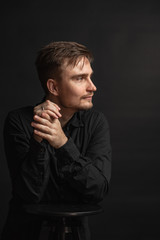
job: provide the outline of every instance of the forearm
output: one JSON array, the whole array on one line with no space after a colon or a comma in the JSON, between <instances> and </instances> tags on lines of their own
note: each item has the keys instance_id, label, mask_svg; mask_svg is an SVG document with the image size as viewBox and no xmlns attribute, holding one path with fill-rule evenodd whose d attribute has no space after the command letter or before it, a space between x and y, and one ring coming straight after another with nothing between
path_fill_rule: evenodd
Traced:
<instances>
[{"instance_id":1,"label":"forearm","mask_svg":"<svg viewBox=\"0 0 160 240\"><path fill-rule=\"evenodd\" d=\"M75 191L79 192L82 197L83 201L96 202L101 201L108 190L108 185L110 178L110 173L111 169L110 162L110 154L106 152L99 154L95 152L93 159L89 153L84 156L82 156L71 138L70 138L68 142L61 148L56 150L56 154L58 162L58 166L61 176L64 181L67 181L70 186L75 189ZM100 166L102 167L98 167L100 161L104 163Z\"/></svg>"},{"instance_id":2,"label":"forearm","mask_svg":"<svg viewBox=\"0 0 160 240\"><path fill-rule=\"evenodd\" d=\"M23 146L23 147L19 145L20 140L23 144L25 143L16 136L16 140L12 140L12 144L8 143L5 144L7 159L11 177L12 183L12 190L13 194L16 198L20 199L24 202L39 202L42 197L48 181L49 173L49 159L48 152L44 144L36 142L32 137L30 142L25 144L29 147ZM18 143L15 142L18 141Z\"/></svg>"},{"instance_id":3,"label":"forearm","mask_svg":"<svg viewBox=\"0 0 160 240\"><path fill-rule=\"evenodd\" d=\"M20 169L19 168L19 173L15 179L14 184L14 189L17 194L24 200L26 200L30 202L39 202L41 199L45 190L48 181L49 175L49 156L45 146L42 142L41 144L35 142L32 138L31 141L30 149L22 163Z\"/></svg>"}]
</instances>

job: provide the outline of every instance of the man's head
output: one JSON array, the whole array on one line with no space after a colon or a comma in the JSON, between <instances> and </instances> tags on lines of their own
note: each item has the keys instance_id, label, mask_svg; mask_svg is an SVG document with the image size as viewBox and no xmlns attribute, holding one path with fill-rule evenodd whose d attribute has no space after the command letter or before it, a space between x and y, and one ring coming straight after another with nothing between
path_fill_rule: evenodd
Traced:
<instances>
[{"instance_id":1,"label":"man's head","mask_svg":"<svg viewBox=\"0 0 160 240\"><path fill-rule=\"evenodd\" d=\"M47 95L48 91L47 84L48 79L53 79L60 80L61 78L62 70L65 63L65 66L72 65L70 66L75 66L81 59L86 57L89 60L90 64L93 60L93 58L92 54L85 46L75 42L71 42L61 41L59 42L52 42L49 44L43 47L38 53L38 55L35 63L40 81L41 81L42 86L46 93Z\"/></svg>"},{"instance_id":2,"label":"man's head","mask_svg":"<svg viewBox=\"0 0 160 240\"><path fill-rule=\"evenodd\" d=\"M73 113L79 110L84 110L88 109L92 107L92 97L96 88L91 79L93 71L91 67L91 63L93 59L92 55L88 49L84 46L80 44L73 42L53 42L40 50L36 62L37 69L39 76L40 80L44 89L46 93L46 97L58 105L62 109Z\"/></svg>"}]
</instances>

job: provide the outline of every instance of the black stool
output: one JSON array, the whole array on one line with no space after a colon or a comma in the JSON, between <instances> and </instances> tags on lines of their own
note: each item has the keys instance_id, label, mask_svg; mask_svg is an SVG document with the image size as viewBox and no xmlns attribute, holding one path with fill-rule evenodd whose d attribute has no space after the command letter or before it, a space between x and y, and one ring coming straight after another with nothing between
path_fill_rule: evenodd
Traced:
<instances>
[{"instance_id":1,"label":"black stool","mask_svg":"<svg viewBox=\"0 0 160 240\"><path fill-rule=\"evenodd\" d=\"M36 215L40 216L43 220L47 220L50 225L50 230L48 240L64 240L68 239L77 240L83 240L80 236L80 227L75 220L75 217L80 217L92 215L97 214L103 211L101 207L99 205L77 204L79 205L63 204L48 205L40 204L36 204L32 205L25 205L24 207L26 212ZM53 221L54 219L54 225L53 223L52 219ZM55 223L55 219L56 217L56 221ZM70 236L70 238L67 237Z\"/></svg>"}]
</instances>

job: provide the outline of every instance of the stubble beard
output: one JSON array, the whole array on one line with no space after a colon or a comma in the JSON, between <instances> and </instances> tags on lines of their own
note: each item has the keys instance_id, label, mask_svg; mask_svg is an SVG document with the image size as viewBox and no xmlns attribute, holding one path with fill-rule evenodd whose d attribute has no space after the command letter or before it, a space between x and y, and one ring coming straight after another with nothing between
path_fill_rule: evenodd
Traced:
<instances>
[{"instance_id":1,"label":"stubble beard","mask_svg":"<svg viewBox=\"0 0 160 240\"><path fill-rule=\"evenodd\" d=\"M81 105L76 107L77 106L69 106L64 103L61 102L61 105L64 109L68 110L66 109L70 110L69 109L71 110L72 108L75 112L84 110L88 110L92 108L93 106L92 100L88 106L85 104Z\"/></svg>"},{"instance_id":2,"label":"stubble beard","mask_svg":"<svg viewBox=\"0 0 160 240\"><path fill-rule=\"evenodd\" d=\"M80 111L81 110L88 110L92 108L93 107L93 103L91 102L92 103L88 106L83 105L85 106L80 106L78 110Z\"/></svg>"}]
</instances>

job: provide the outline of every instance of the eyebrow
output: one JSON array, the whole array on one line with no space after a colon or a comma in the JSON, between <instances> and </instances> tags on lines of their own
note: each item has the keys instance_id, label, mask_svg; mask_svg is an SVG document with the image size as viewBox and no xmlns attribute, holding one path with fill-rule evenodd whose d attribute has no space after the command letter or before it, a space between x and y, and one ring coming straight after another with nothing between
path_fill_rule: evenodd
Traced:
<instances>
[{"instance_id":1,"label":"eyebrow","mask_svg":"<svg viewBox=\"0 0 160 240\"><path fill-rule=\"evenodd\" d=\"M71 77L73 79L79 77L86 77L90 74L81 73L83 74L76 74ZM92 73L89 75L92 76L93 74L93 70Z\"/></svg>"}]
</instances>

